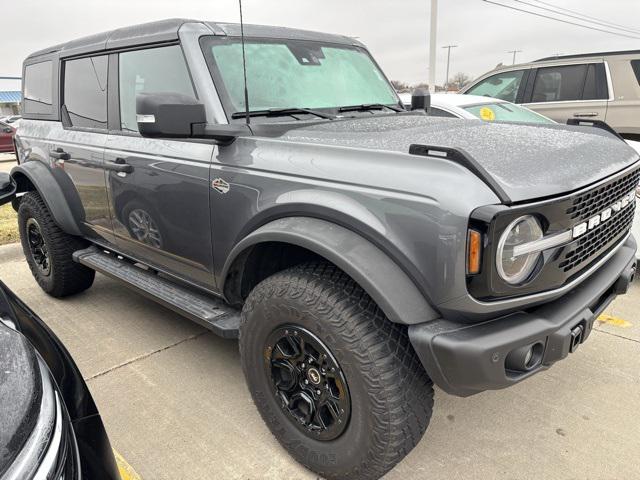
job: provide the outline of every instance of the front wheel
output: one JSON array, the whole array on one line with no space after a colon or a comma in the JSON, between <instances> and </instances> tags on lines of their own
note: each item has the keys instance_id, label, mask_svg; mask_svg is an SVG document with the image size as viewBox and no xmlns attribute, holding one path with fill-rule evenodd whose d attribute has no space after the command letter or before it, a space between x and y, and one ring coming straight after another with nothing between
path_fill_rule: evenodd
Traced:
<instances>
[{"instance_id":1,"label":"front wheel","mask_svg":"<svg viewBox=\"0 0 640 480\"><path fill-rule=\"evenodd\" d=\"M255 404L274 435L296 460L327 479L377 479L391 469L411 451L421 438L429 423L433 404L433 386L410 344L405 327L390 322L371 299L352 279L330 264L315 263L298 266L276 274L260 283L250 294L243 309L240 331L240 349L244 373Z\"/></svg>"}]
</instances>

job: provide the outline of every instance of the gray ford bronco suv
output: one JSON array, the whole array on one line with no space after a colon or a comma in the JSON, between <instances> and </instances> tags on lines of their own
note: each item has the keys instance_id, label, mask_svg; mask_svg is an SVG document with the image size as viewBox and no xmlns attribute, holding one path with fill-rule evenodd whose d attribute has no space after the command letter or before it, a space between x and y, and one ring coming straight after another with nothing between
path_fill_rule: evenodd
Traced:
<instances>
[{"instance_id":1,"label":"gray ford bronco suv","mask_svg":"<svg viewBox=\"0 0 640 480\"><path fill-rule=\"evenodd\" d=\"M588 339L595 319L616 295L625 293L635 273L635 242L630 233L640 172L639 156L615 135L602 129L555 125L520 125L429 117L425 112L426 98L415 94L411 111L405 110L387 79L361 42L342 36L263 26L245 26L246 87L239 25L182 20L168 20L99 34L36 52L24 62L24 118L15 140L19 163L0 187L19 213L19 226L26 259L40 287L56 298L89 289L97 271L124 282L132 288L229 339L238 337L244 373L256 406L276 438L302 464L326 478L372 479L381 477L408 454L425 432L432 412L434 383L450 394L462 396L508 387L561 361Z\"/></svg>"}]
</instances>

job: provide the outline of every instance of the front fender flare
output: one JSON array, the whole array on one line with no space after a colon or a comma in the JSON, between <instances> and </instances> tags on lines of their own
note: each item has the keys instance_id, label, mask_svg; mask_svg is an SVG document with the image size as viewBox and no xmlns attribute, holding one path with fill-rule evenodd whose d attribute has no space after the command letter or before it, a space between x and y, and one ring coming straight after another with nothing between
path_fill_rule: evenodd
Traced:
<instances>
[{"instance_id":1,"label":"front fender flare","mask_svg":"<svg viewBox=\"0 0 640 480\"><path fill-rule=\"evenodd\" d=\"M81 236L82 232L79 226L84 219L84 210L80 199L74 186L69 178L63 171L49 168L39 161L28 161L15 167L10 171L19 188L18 192L24 192L23 184L20 177L25 177L32 184L43 200L53 217L57 225L65 232L72 235ZM66 185L67 196L60 185ZM68 198L74 196L78 198Z\"/></svg>"},{"instance_id":2,"label":"front fender flare","mask_svg":"<svg viewBox=\"0 0 640 480\"><path fill-rule=\"evenodd\" d=\"M348 275L361 286L392 322L403 324L415 324L439 318L439 313L433 309L406 273L385 253L372 243L351 230L324 220L306 217L287 217L265 224L248 235L235 246L228 257L222 272L222 278L226 279L228 273L236 258L249 248L258 244L268 242L280 242L298 246L313 252L334 264Z\"/></svg>"}]
</instances>

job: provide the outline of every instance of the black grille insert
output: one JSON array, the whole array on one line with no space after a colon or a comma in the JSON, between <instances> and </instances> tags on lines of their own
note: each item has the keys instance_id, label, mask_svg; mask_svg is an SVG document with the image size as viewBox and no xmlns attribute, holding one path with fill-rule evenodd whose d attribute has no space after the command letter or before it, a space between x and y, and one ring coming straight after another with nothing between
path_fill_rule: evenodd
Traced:
<instances>
[{"instance_id":1,"label":"black grille insert","mask_svg":"<svg viewBox=\"0 0 640 480\"><path fill-rule=\"evenodd\" d=\"M600 227L584 235L574 244L572 249L565 255L559 266L565 273L581 267L588 262L595 259L600 254L606 252L607 247L618 242L621 236L629 230L633 221L635 210L635 205L621 212L614 216L611 220Z\"/></svg>"},{"instance_id":2,"label":"black grille insert","mask_svg":"<svg viewBox=\"0 0 640 480\"><path fill-rule=\"evenodd\" d=\"M637 169L618 179L580 195L573 200L572 205L566 212L572 220L576 220L578 222L586 220L599 213L610 206L626 194L634 190L640 181L640 169Z\"/></svg>"}]
</instances>

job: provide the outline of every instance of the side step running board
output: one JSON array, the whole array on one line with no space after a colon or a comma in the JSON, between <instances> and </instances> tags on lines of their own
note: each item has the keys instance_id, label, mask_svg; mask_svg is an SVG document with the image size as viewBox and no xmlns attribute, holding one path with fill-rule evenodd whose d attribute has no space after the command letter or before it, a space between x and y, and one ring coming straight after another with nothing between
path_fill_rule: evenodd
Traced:
<instances>
[{"instance_id":1,"label":"side step running board","mask_svg":"<svg viewBox=\"0 0 640 480\"><path fill-rule=\"evenodd\" d=\"M98 249L93 246L87 249L74 252L73 260L107 276L125 282L139 293L196 322L224 338L238 338L239 332L240 312L226 304L221 300L194 292L154 273L146 270Z\"/></svg>"}]
</instances>

